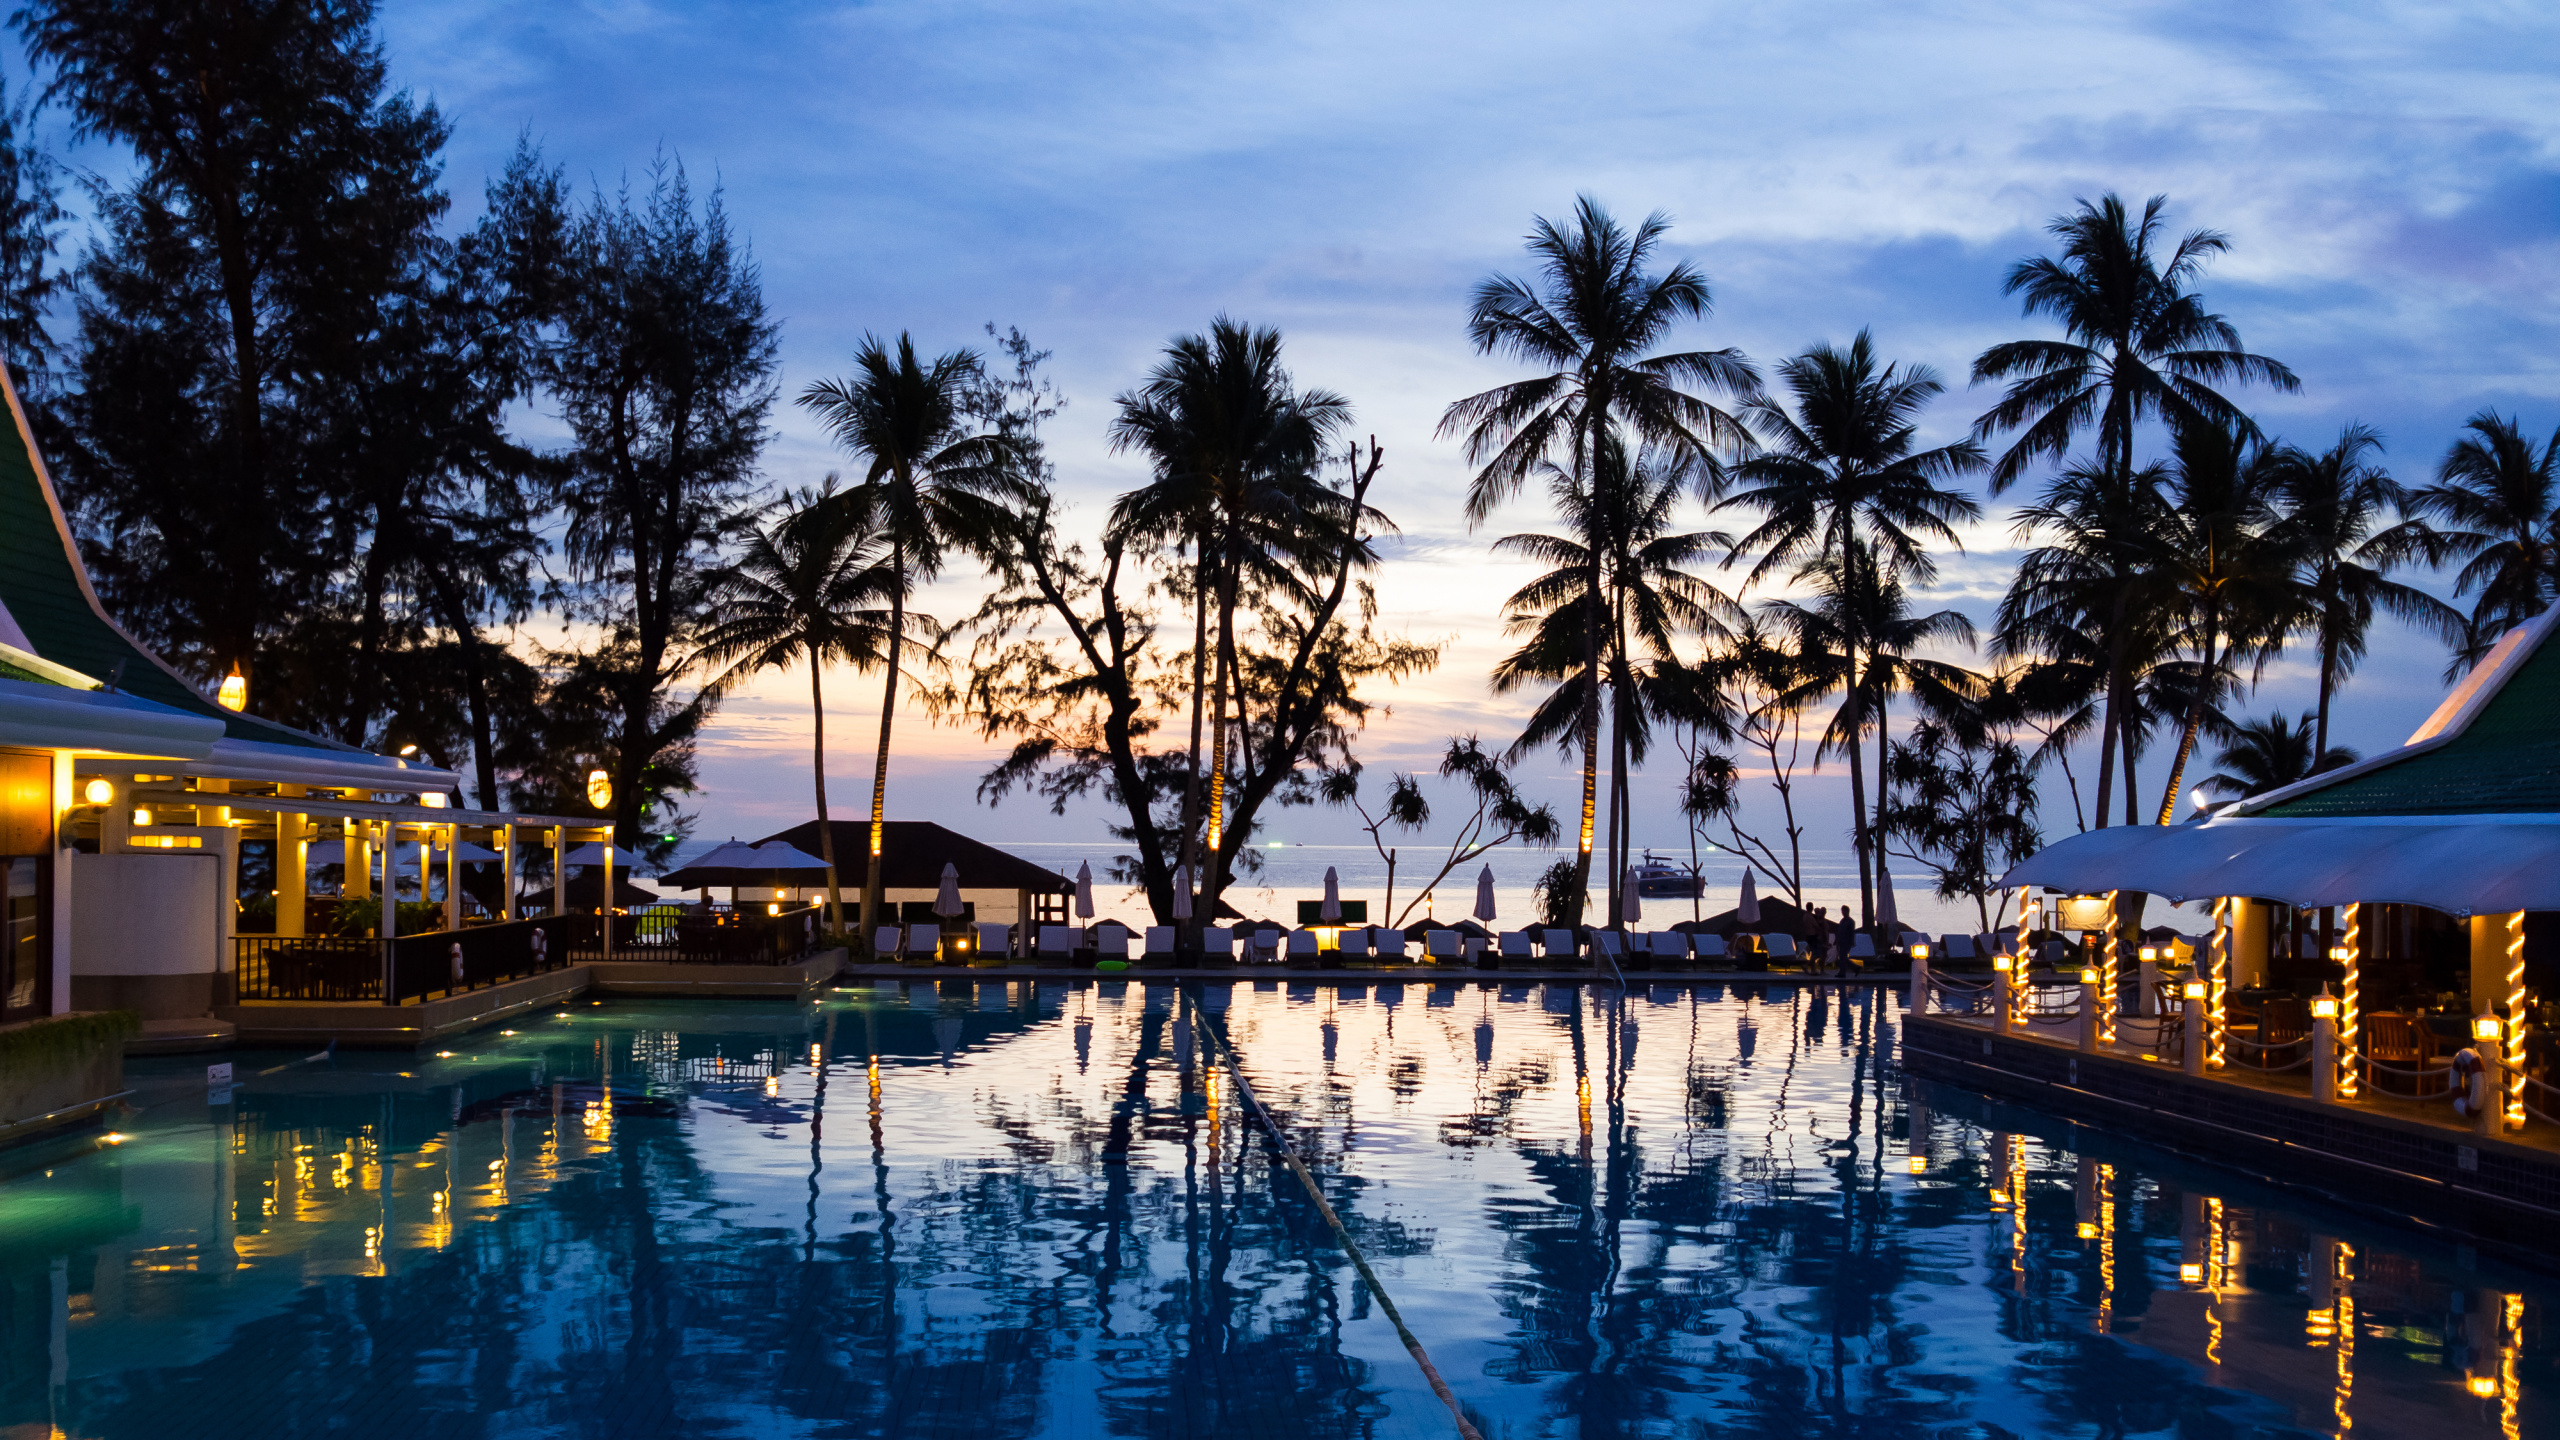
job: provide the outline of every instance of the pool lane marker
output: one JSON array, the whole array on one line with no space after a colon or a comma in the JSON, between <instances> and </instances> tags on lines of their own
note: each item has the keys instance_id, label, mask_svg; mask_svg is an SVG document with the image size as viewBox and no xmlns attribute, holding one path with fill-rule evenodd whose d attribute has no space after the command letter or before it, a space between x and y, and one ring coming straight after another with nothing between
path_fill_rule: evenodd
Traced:
<instances>
[{"instance_id":1,"label":"pool lane marker","mask_svg":"<svg viewBox=\"0 0 2560 1440\"><path fill-rule=\"evenodd\" d=\"M1481 1433L1473 1426L1422 1345L1402 1319L1398 1309L1327 1200L1316 1181L1254 1092L1236 1051L1195 1002L1187 987L1179 988L1183 1005L1194 1013L1193 1028L1224 1052L1230 1075L1272 1145L1298 1180L1354 1265L1437 1396L1447 1408L1459 1433L1467 1440L1483 1440Z\"/></svg>"}]
</instances>

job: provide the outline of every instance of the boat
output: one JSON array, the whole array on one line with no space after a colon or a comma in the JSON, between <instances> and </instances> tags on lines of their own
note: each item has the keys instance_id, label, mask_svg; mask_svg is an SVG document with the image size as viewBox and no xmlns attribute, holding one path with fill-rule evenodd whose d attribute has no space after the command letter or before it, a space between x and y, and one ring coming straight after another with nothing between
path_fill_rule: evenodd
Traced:
<instances>
[{"instance_id":1,"label":"boat","mask_svg":"<svg viewBox=\"0 0 2560 1440\"><path fill-rule=\"evenodd\" d=\"M1703 877L1690 867L1658 858L1649 848L1632 868L1638 895L1649 898L1692 898L1702 895L1704 887Z\"/></svg>"}]
</instances>

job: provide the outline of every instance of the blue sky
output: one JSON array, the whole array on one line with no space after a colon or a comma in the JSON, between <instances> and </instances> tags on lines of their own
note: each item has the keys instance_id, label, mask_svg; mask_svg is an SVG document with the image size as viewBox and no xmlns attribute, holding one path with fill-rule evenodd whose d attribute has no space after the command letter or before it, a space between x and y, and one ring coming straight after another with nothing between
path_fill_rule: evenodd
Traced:
<instances>
[{"instance_id":1,"label":"blue sky","mask_svg":"<svg viewBox=\"0 0 2560 1440\"><path fill-rule=\"evenodd\" d=\"M1362 744L1374 764L1414 764L1453 729L1508 733L1481 680L1499 645L1498 602L1516 576L1484 558L1490 534L1539 523L1526 507L1471 535L1457 514L1466 471L1432 427L1447 401L1519 373L1469 351L1461 328L1467 287L1490 270L1520 268L1524 227L1588 191L1629 219L1659 207L1676 219L1667 256L1695 260L1715 283L1716 315L1692 337L1769 360L1870 325L1886 355L1936 365L1954 384L1933 420L1951 437L1988 401L1962 384L1969 358L1994 340L2039 333L1997 289L2004 267L2041 247L2040 225L2084 194L2171 195L2176 222L2225 229L2235 245L2203 286L2251 344L2302 374L2302 394L2247 397L2271 430L2311 443L2356 420L2381 428L2400 476L2423 481L2464 416L2493 404L2547 434L2560 419L2553 330L2560 315L2560 26L2548 6L2230 4L1355 5L508 3L386 2L381 19L398 81L434 97L457 127L448 168L464 217L522 131L576 176L611 185L662 147L725 190L784 323L784 391L839 370L862 331L909 329L934 348L974 342L988 320L1028 330L1074 401L1051 435L1069 491L1091 513L1137 472L1100 443L1111 394L1135 380L1167 337L1224 312L1284 329L1299 380L1347 392L1390 457L1382 503L1405 527L1403 558L1381 582L1389 619L1452 648ZM733 706L706 750L706 835L804 814L805 679L784 676ZM2341 703L2342 737L2366 749L2398 742L2434 702L2443 656L2432 642L2391 631ZM975 737L917 726L896 812L951 815L986 757ZM1950 601L1981 612L2011 567L2007 526L1986 524L1944 568ZM837 794L852 799L877 695L839 680ZM770 472L800 482L840 462L797 412L782 413ZM975 828L1070 839L1093 830L1015 806ZM2308 703L2308 679L2292 664L2275 668L2250 709ZM962 575L935 602L956 611L971 598ZM2045 818L2070 828L2058 785Z\"/></svg>"}]
</instances>

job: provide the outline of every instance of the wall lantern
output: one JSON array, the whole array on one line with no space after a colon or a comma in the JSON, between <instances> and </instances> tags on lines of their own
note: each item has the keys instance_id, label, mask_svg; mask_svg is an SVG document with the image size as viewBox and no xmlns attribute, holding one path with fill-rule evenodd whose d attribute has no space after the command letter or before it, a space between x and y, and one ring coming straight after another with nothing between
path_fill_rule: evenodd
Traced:
<instances>
[{"instance_id":1,"label":"wall lantern","mask_svg":"<svg viewBox=\"0 0 2560 1440\"><path fill-rule=\"evenodd\" d=\"M94 777L85 783L82 794L86 804L98 806L104 806L113 803L115 791L112 782L102 777Z\"/></svg>"},{"instance_id":2,"label":"wall lantern","mask_svg":"<svg viewBox=\"0 0 2560 1440\"><path fill-rule=\"evenodd\" d=\"M238 713L245 709L248 691L248 682L236 663L219 685L215 696L218 706Z\"/></svg>"},{"instance_id":3,"label":"wall lantern","mask_svg":"<svg viewBox=\"0 0 2560 1440\"><path fill-rule=\"evenodd\" d=\"M2501 1382L2495 1377L2483 1375L2474 1375L2467 1380L2467 1389L2471 1395L2484 1399L2498 1398L2501 1393Z\"/></svg>"},{"instance_id":4,"label":"wall lantern","mask_svg":"<svg viewBox=\"0 0 2560 1440\"><path fill-rule=\"evenodd\" d=\"M613 798L612 776L604 768L594 768L589 771L586 778L585 794L589 804L599 811L610 808Z\"/></svg>"}]
</instances>

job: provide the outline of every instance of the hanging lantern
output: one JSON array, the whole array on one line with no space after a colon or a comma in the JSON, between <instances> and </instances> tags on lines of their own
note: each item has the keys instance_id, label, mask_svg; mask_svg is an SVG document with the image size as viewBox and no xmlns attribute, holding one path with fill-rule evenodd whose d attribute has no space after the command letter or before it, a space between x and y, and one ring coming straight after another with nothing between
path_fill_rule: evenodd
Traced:
<instances>
[{"instance_id":1,"label":"hanging lantern","mask_svg":"<svg viewBox=\"0 0 2560 1440\"><path fill-rule=\"evenodd\" d=\"M248 686L244 675L235 662L229 673L220 683L215 698L220 707L236 712L244 711L247 698Z\"/></svg>"},{"instance_id":2,"label":"hanging lantern","mask_svg":"<svg viewBox=\"0 0 2560 1440\"><path fill-rule=\"evenodd\" d=\"M589 770L586 780L586 798L592 807L601 811L609 808L613 798L612 778L609 772L601 767Z\"/></svg>"}]
</instances>

